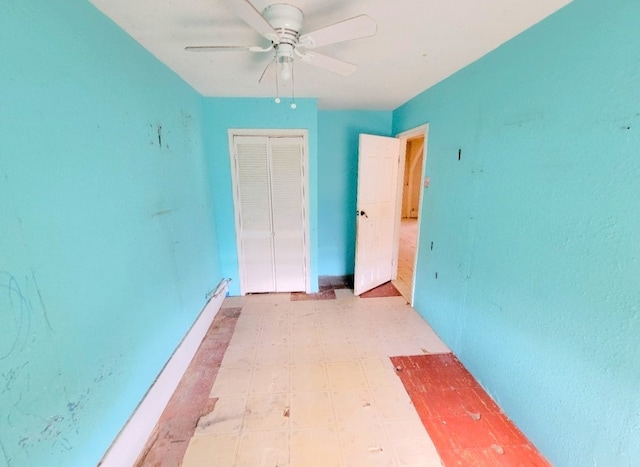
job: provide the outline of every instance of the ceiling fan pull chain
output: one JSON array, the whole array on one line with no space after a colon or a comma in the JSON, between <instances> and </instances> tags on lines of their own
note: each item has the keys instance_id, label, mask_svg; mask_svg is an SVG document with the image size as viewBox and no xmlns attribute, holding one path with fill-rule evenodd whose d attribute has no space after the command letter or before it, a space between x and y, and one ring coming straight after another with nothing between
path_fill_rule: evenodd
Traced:
<instances>
[{"instance_id":1,"label":"ceiling fan pull chain","mask_svg":"<svg viewBox=\"0 0 640 467\"><path fill-rule=\"evenodd\" d=\"M276 79L276 96L275 100L274 100L276 104L280 104L281 100L279 96L279 82L278 75L279 73L277 65L277 58L276 61L276 66L274 67L275 71Z\"/></svg>"}]
</instances>

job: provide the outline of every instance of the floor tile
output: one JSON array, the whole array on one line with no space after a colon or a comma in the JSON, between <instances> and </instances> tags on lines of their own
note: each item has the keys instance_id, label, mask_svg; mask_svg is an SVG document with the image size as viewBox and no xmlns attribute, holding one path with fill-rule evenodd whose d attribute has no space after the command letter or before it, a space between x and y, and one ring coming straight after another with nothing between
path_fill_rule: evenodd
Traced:
<instances>
[{"instance_id":1,"label":"floor tile","mask_svg":"<svg viewBox=\"0 0 640 467\"><path fill-rule=\"evenodd\" d=\"M344 341L331 343L324 340L322 345L324 358L326 362L354 362L358 360L358 356L356 347L353 343Z\"/></svg>"},{"instance_id":2,"label":"floor tile","mask_svg":"<svg viewBox=\"0 0 640 467\"><path fill-rule=\"evenodd\" d=\"M271 431L253 432L248 432L243 434L240 440L237 458L235 467L257 467L290 466L289 453L289 437L287 431L269 430ZM213 466L216 464L208 464Z\"/></svg>"},{"instance_id":3,"label":"floor tile","mask_svg":"<svg viewBox=\"0 0 640 467\"><path fill-rule=\"evenodd\" d=\"M398 466L405 467L440 467L443 465L440 459L440 456L429 438L426 442L412 442L398 445L394 445L393 449Z\"/></svg>"},{"instance_id":4,"label":"floor tile","mask_svg":"<svg viewBox=\"0 0 640 467\"><path fill-rule=\"evenodd\" d=\"M324 363L324 355L322 345L317 343L306 343L298 345L291 351L289 361L291 365L302 365L308 363Z\"/></svg>"},{"instance_id":5,"label":"floor tile","mask_svg":"<svg viewBox=\"0 0 640 467\"><path fill-rule=\"evenodd\" d=\"M402 445L414 443L414 442L418 444L426 442L432 444L425 427L418 417L412 417L414 418L391 421L387 421L383 423L385 429L390 442L394 445Z\"/></svg>"},{"instance_id":6,"label":"floor tile","mask_svg":"<svg viewBox=\"0 0 640 467\"><path fill-rule=\"evenodd\" d=\"M249 392L251 394L276 393L284 393L288 392L290 388L289 373L289 367L285 365L284 366L266 367L258 367L253 370Z\"/></svg>"},{"instance_id":7,"label":"floor tile","mask_svg":"<svg viewBox=\"0 0 640 467\"><path fill-rule=\"evenodd\" d=\"M212 412L203 416L198 420L194 436L224 434L231 434L235 436L240 434L243 424L247 403L247 396L242 397L223 397L219 398Z\"/></svg>"},{"instance_id":8,"label":"floor tile","mask_svg":"<svg viewBox=\"0 0 640 467\"><path fill-rule=\"evenodd\" d=\"M290 366L290 382L292 392L327 391L329 387L326 370L324 362L310 362L308 363L294 364Z\"/></svg>"},{"instance_id":9,"label":"floor tile","mask_svg":"<svg viewBox=\"0 0 640 467\"><path fill-rule=\"evenodd\" d=\"M247 347L239 345L232 345L227 350L221 363L221 367L229 368L246 369L252 368L255 361L256 351L256 347Z\"/></svg>"},{"instance_id":10,"label":"floor tile","mask_svg":"<svg viewBox=\"0 0 640 467\"><path fill-rule=\"evenodd\" d=\"M216 435L200 436L191 438L185 455L183 461L183 465L189 465L193 467L224 466L231 466L235 464L237 453L238 436L229 434Z\"/></svg>"},{"instance_id":11,"label":"floor tile","mask_svg":"<svg viewBox=\"0 0 640 467\"><path fill-rule=\"evenodd\" d=\"M315 427L304 429L293 429L290 438L290 457L292 466L317 467L341 467L342 465L339 442L335 428L331 427Z\"/></svg>"},{"instance_id":12,"label":"floor tile","mask_svg":"<svg viewBox=\"0 0 640 467\"><path fill-rule=\"evenodd\" d=\"M282 365L289 365L289 345L280 343L269 343L267 342L257 347L257 350L255 364L256 367L268 367Z\"/></svg>"},{"instance_id":13,"label":"floor tile","mask_svg":"<svg viewBox=\"0 0 640 467\"><path fill-rule=\"evenodd\" d=\"M287 429L289 424L290 404L288 394L279 393L275 394L266 394L250 395L247 400L246 408L243 426L243 430L248 431L259 431L279 429Z\"/></svg>"},{"instance_id":14,"label":"floor tile","mask_svg":"<svg viewBox=\"0 0 640 467\"><path fill-rule=\"evenodd\" d=\"M360 361L365 374L369 387L386 386L398 386L399 381L392 364L388 358L365 358Z\"/></svg>"},{"instance_id":15,"label":"floor tile","mask_svg":"<svg viewBox=\"0 0 640 467\"><path fill-rule=\"evenodd\" d=\"M338 430L338 434L344 465L349 466L367 467L372 466L394 466L395 462L393 452L387 439L384 430L380 424L368 424L366 425L353 425L339 426Z\"/></svg>"},{"instance_id":16,"label":"floor tile","mask_svg":"<svg viewBox=\"0 0 640 467\"><path fill-rule=\"evenodd\" d=\"M344 288L346 289L336 289L334 292L336 296L337 299L351 299L355 298L354 294L353 293L353 289L349 288Z\"/></svg>"},{"instance_id":17,"label":"floor tile","mask_svg":"<svg viewBox=\"0 0 640 467\"><path fill-rule=\"evenodd\" d=\"M377 409L384 420L400 420L416 418L416 412L410 399L405 391L399 391L392 387L375 387L371 389Z\"/></svg>"},{"instance_id":18,"label":"floor tile","mask_svg":"<svg viewBox=\"0 0 640 467\"><path fill-rule=\"evenodd\" d=\"M341 362L337 363L331 362L326 364L328 378L331 389L335 390L344 389L359 389L368 387L364 373L359 361L351 361L349 362Z\"/></svg>"},{"instance_id":19,"label":"floor tile","mask_svg":"<svg viewBox=\"0 0 640 467\"><path fill-rule=\"evenodd\" d=\"M290 422L292 428L316 427L327 426L333 426L335 421L332 400L329 392L296 392L291 395L290 408Z\"/></svg>"},{"instance_id":20,"label":"floor tile","mask_svg":"<svg viewBox=\"0 0 640 467\"><path fill-rule=\"evenodd\" d=\"M233 368L221 367L218 372L218 376L215 381L211 390L210 397L214 397L221 398L225 396L235 396L248 393L251 379L252 368Z\"/></svg>"},{"instance_id":21,"label":"floor tile","mask_svg":"<svg viewBox=\"0 0 640 467\"><path fill-rule=\"evenodd\" d=\"M366 424L378 422L379 416L372 393L369 389L344 389L331 392L336 422L343 425L354 424Z\"/></svg>"}]
</instances>

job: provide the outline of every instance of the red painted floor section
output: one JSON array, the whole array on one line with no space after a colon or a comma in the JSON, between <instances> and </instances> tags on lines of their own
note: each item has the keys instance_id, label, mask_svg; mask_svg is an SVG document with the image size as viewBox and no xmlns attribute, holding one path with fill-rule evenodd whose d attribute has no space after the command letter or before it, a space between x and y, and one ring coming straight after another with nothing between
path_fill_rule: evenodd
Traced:
<instances>
[{"instance_id":1,"label":"red painted floor section","mask_svg":"<svg viewBox=\"0 0 640 467\"><path fill-rule=\"evenodd\" d=\"M140 460L136 463L137 467L173 467L181 465L190 440L201 417L213 411L217 399L213 399L209 397L216 376L224 355L234 331L241 308L221 308L214 319L206 335L163 413L141 456Z\"/></svg>"},{"instance_id":2,"label":"red painted floor section","mask_svg":"<svg viewBox=\"0 0 640 467\"><path fill-rule=\"evenodd\" d=\"M551 465L506 416L455 356L451 353L402 357L392 357L391 360L438 452L445 467L456 466L466 466L485 467L508 466L534 467Z\"/></svg>"},{"instance_id":3,"label":"red painted floor section","mask_svg":"<svg viewBox=\"0 0 640 467\"><path fill-rule=\"evenodd\" d=\"M401 296L401 294L395 287L391 282L387 282L371 290L360 295L360 298L377 298L384 297Z\"/></svg>"}]
</instances>

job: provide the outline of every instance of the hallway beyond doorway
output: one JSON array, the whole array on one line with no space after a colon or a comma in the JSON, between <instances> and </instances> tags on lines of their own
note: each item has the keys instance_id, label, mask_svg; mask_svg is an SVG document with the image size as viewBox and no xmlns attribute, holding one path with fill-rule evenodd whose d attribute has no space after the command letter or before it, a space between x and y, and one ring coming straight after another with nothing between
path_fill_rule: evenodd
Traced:
<instances>
[{"instance_id":1,"label":"hallway beyond doorway","mask_svg":"<svg viewBox=\"0 0 640 467\"><path fill-rule=\"evenodd\" d=\"M412 218L403 218L401 222L399 239L400 238L398 261L398 270L397 279L391 282L396 288L410 304L412 300L413 281L414 271L415 257L417 246L418 224L418 219Z\"/></svg>"}]
</instances>

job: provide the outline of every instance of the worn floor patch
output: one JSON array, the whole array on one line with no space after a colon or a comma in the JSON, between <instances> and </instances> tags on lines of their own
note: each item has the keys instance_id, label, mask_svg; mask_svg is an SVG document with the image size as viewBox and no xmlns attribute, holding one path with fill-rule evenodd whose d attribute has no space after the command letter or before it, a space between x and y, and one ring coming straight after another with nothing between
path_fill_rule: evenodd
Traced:
<instances>
[{"instance_id":1,"label":"worn floor patch","mask_svg":"<svg viewBox=\"0 0 640 467\"><path fill-rule=\"evenodd\" d=\"M241 308L221 308L214 319L194 357L163 413L137 463L136 467L152 467L177 466L181 464L191 438L200 418L212 412L218 399L209 397L216 376L224 355L234 331Z\"/></svg>"},{"instance_id":2,"label":"worn floor patch","mask_svg":"<svg viewBox=\"0 0 640 467\"><path fill-rule=\"evenodd\" d=\"M499 466L522 466L541 467L552 466L506 416L457 358L451 353L403 357L391 357L392 362L437 450L445 467L458 466L494 467Z\"/></svg>"},{"instance_id":3,"label":"worn floor patch","mask_svg":"<svg viewBox=\"0 0 640 467\"><path fill-rule=\"evenodd\" d=\"M401 296L401 294L390 281L371 290L360 295L360 298L377 298L386 297Z\"/></svg>"}]
</instances>

